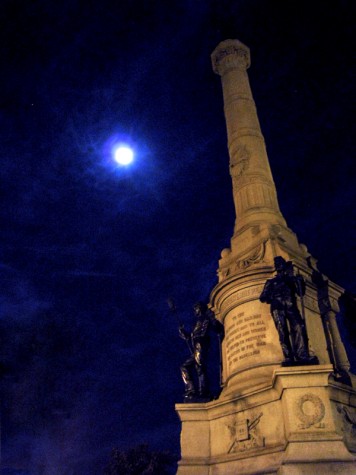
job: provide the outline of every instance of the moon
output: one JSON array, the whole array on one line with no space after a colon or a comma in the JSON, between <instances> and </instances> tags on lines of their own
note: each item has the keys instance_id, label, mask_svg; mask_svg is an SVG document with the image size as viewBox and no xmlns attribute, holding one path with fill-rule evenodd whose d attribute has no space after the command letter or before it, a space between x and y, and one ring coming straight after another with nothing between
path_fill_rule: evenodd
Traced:
<instances>
[{"instance_id":1,"label":"moon","mask_svg":"<svg viewBox=\"0 0 356 475\"><path fill-rule=\"evenodd\" d=\"M115 149L114 154L114 158L117 163L121 165L128 165L132 163L134 158L134 153L132 149L130 147L126 146L120 146Z\"/></svg>"}]
</instances>

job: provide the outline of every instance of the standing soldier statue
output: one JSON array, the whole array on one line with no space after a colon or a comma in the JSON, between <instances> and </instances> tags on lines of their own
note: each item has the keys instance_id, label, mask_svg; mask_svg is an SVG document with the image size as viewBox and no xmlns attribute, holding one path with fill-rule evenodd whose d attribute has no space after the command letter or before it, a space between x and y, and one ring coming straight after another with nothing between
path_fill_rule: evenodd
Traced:
<instances>
[{"instance_id":1,"label":"standing soldier statue","mask_svg":"<svg viewBox=\"0 0 356 475\"><path fill-rule=\"evenodd\" d=\"M286 261L282 256L277 256L274 260L277 275L273 278L266 281L263 291L260 296L260 301L265 302L270 304L271 312L278 334L284 357L283 366L314 364L318 364L318 360L316 356L310 356L308 346L308 340L304 320L301 315L297 306L296 295L298 295L302 300L305 292L305 283L303 277L299 275L295 276L293 272L293 266L291 261Z\"/></svg>"},{"instance_id":2,"label":"standing soldier statue","mask_svg":"<svg viewBox=\"0 0 356 475\"><path fill-rule=\"evenodd\" d=\"M197 402L208 401L212 399L209 389L207 374L207 355L210 344L210 330L212 329L222 336L223 332L223 326L207 308L206 304L202 302L197 302L193 308L197 320L193 329L191 332L186 331L183 324L179 326L179 335L188 343L191 353L187 360L181 366L181 374L185 387L184 402Z\"/></svg>"}]
</instances>

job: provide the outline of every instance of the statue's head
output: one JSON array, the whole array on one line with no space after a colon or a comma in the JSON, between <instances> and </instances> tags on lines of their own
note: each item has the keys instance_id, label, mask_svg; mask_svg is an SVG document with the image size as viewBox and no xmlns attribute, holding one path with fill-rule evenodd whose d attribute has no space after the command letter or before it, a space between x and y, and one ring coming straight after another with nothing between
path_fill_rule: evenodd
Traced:
<instances>
[{"instance_id":1,"label":"statue's head","mask_svg":"<svg viewBox=\"0 0 356 475\"><path fill-rule=\"evenodd\" d=\"M207 309L207 305L203 302L199 301L194 304L193 309L196 316L198 317L206 313Z\"/></svg>"},{"instance_id":2,"label":"statue's head","mask_svg":"<svg viewBox=\"0 0 356 475\"><path fill-rule=\"evenodd\" d=\"M287 265L287 263L283 257L282 256L278 256L274 258L275 269L277 272L281 272L285 270Z\"/></svg>"}]
</instances>

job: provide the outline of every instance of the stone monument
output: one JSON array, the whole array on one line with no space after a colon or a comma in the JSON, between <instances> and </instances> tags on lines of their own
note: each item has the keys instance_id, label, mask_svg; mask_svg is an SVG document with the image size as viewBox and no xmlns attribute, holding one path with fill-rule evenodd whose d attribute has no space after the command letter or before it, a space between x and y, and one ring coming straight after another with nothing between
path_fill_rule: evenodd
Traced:
<instances>
[{"instance_id":1,"label":"stone monument","mask_svg":"<svg viewBox=\"0 0 356 475\"><path fill-rule=\"evenodd\" d=\"M249 83L246 69L251 65L249 48L237 40L226 40L219 44L212 55L213 71L221 76L236 220L230 248L222 250L218 271L219 281L211 293L210 306L216 317L224 325L225 335L222 345L222 390L218 399L209 402L176 404L176 408L182 424L181 437L181 458L178 468L178 475L276 474L281 475L338 473L347 475L356 473L356 402L355 377L349 372L350 364L337 326L338 301L344 290L323 276L318 270L315 260L286 223L280 211L265 145ZM293 364L284 364L286 359L268 300L260 297L267 281L276 277L275 257L290 263L290 275L299 276L305 284L304 291L291 297L302 319L296 322L301 325L305 357L293 357ZM290 332L297 331L295 325L289 323ZM292 337L292 345L296 345L297 337Z\"/></svg>"}]
</instances>

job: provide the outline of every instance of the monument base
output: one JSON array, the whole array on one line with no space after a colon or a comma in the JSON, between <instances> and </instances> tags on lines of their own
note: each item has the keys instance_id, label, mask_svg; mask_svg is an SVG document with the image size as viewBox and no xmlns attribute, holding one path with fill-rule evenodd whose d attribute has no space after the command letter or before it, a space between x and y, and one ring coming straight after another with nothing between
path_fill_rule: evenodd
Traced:
<instances>
[{"instance_id":1,"label":"monument base","mask_svg":"<svg viewBox=\"0 0 356 475\"><path fill-rule=\"evenodd\" d=\"M333 369L331 365L318 366L282 367L275 369L269 385L239 394L237 386L235 393L222 393L218 399L207 403L177 404L176 409L182 422L181 441L181 458L178 468L178 475L248 475L267 474L290 475L313 475L320 473L356 474L356 390L335 380L331 376Z\"/></svg>"}]
</instances>

